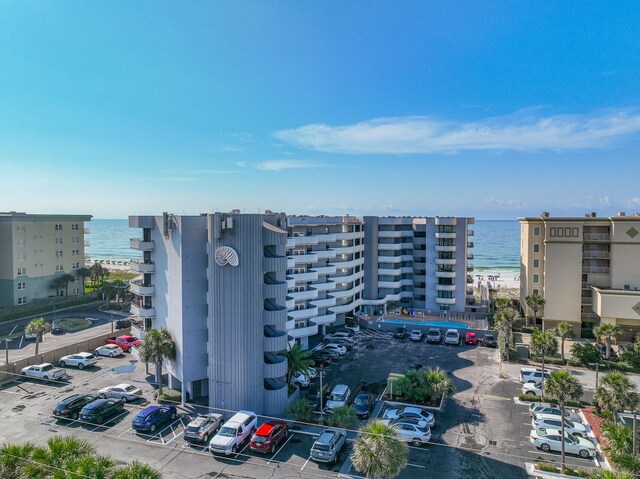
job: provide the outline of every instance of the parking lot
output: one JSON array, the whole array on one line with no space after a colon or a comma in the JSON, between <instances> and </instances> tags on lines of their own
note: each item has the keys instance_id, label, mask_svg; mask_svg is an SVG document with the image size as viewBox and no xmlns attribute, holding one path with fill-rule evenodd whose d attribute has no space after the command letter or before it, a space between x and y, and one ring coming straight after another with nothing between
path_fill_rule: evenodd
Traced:
<instances>
[{"instance_id":1,"label":"parking lot","mask_svg":"<svg viewBox=\"0 0 640 479\"><path fill-rule=\"evenodd\" d=\"M235 454L226 457L212 456L204 446L189 446L183 438L184 428L192 417L208 409L191 405L178 408L179 416L153 433L139 434L131 428L131 418L148 404L153 392L143 365L126 355L119 358L99 358L97 366L83 370L68 368L69 380L60 383L18 379L0 387L0 413L3 418L0 441L25 442L71 433L90 440L99 450L124 461L137 457L162 469L165 478L233 476L254 477L332 477L348 469L352 443L355 433L351 435L336 464L318 464L308 459L311 445L323 427L300 427L291 423L292 432L285 443L272 455L251 451L247 444ZM431 444L419 447L410 446L409 464L399 477L405 479L421 477L526 477L523 463L541 460L559 462L559 454L538 452L529 442L530 421L527 406L513 402L522 387L516 380L502 380L498 374L497 351L483 346L450 346L394 339L390 333L379 331L362 331L358 336L356 347L323 371L323 381L331 386L342 383L354 388L361 383L378 396L383 392L389 372L402 373L411 368L440 367L450 373L458 392L446 401L442 412L435 412L436 424L432 429ZM77 392L92 392L102 387L124 382L142 388L144 398L126 405L123 412L102 425L60 420L51 417L51 409L61 399ZM593 467L595 462L568 456L568 464Z\"/></svg>"}]
</instances>

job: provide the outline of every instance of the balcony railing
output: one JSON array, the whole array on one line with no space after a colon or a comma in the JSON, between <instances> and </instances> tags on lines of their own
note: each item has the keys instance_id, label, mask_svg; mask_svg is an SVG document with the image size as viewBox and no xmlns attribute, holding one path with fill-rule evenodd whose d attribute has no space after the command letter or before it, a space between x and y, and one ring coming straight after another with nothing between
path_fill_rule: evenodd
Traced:
<instances>
[{"instance_id":1,"label":"balcony railing","mask_svg":"<svg viewBox=\"0 0 640 479\"><path fill-rule=\"evenodd\" d=\"M85 247L89 247L90 246L90 242L88 241L84 241L84 245Z\"/></svg>"},{"instance_id":2,"label":"balcony railing","mask_svg":"<svg viewBox=\"0 0 640 479\"><path fill-rule=\"evenodd\" d=\"M84 228L84 234L91 234L91 229L89 228Z\"/></svg>"},{"instance_id":3,"label":"balcony railing","mask_svg":"<svg viewBox=\"0 0 640 479\"><path fill-rule=\"evenodd\" d=\"M472 248L474 247L474 243L472 242L467 242L467 248Z\"/></svg>"},{"instance_id":4,"label":"balcony railing","mask_svg":"<svg viewBox=\"0 0 640 479\"><path fill-rule=\"evenodd\" d=\"M581 321L597 321L601 319L600 316L594 313L582 313L581 316Z\"/></svg>"},{"instance_id":5,"label":"balcony railing","mask_svg":"<svg viewBox=\"0 0 640 479\"><path fill-rule=\"evenodd\" d=\"M474 258L474 254L470 253L468 253L467 256L467 260L473 260Z\"/></svg>"},{"instance_id":6,"label":"balcony railing","mask_svg":"<svg viewBox=\"0 0 640 479\"><path fill-rule=\"evenodd\" d=\"M608 233L583 233L583 240L586 241L609 241L610 239L610 234Z\"/></svg>"},{"instance_id":7,"label":"balcony railing","mask_svg":"<svg viewBox=\"0 0 640 479\"><path fill-rule=\"evenodd\" d=\"M610 267L592 266L583 266L582 271L583 274L609 274L610 272Z\"/></svg>"},{"instance_id":8,"label":"balcony railing","mask_svg":"<svg viewBox=\"0 0 640 479\"><path fill-rule=\"evenodd\" d=\"M604 259L609 259L610 257L610 252L608 251L583 251L583 258Z\"/></svg>"},{"instance_id":9,"label":"balcony railing","mask_svg":"<svg viewBox=\"0 0 640 479\"><path fill-rule=\"evenodd\" d=\"M475 234L474 230L468 230L467 232L467 236L469 236L470 237L475 235Z\"/></svg>"}]
</instances>

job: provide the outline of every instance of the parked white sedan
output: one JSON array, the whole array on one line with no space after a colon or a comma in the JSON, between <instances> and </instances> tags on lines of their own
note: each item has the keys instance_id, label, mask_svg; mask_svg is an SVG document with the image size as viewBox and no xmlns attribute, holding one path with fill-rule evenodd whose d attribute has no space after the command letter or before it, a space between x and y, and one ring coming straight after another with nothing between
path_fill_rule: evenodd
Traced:
<instances>
[{"instance_id":1,"label":"parked white sedan","mask_svg":"<svg viewBox=\"0 0 640 479\"><path fill-rule=\"evenodd\" d=\"M396 420L399 422L399 418L408 419L417 419L425 422L427 426L431 427L435 424L435 420L434 415L428 412L416 407L406 407L398 409L390 409L386 411L383 416L383 419Z\"/></svg>"},{"instance_id":2,"label":"parked white sedan","mask_svg":"<svg viewBox=\"0 0 640 479\"><path fill-rule=\"evenodd\" d=\"M124 351L117 345L113 344L106 344L101 346L94 350L94 354L97 356L115 357L123 355Z\"/></svg>"},{"instance_id":3,"label":"parked white sedan","mask_svg":"<svg viewBox=\"0 0 640 479\"><path fill-rule=\"evenodd\" d=\"M413 423L408 423L398 422L390 425L396 431L398 438L402 441L411 443L414 446L418 447L430 441L431 437L431 432L429 426L422 427Z\"/></svg>"},{"instance_id":4,"label":"parked white sedan","mask_svg":"<svg viewBox=\"0 0 640 479\"><path fill-rule=\"evenodd\" d=\"M544 414L533 416L531 424L533 429L543 428L546 429L556 429L561 430L562 424L559 416ZM566 419L565 418L564 424L565 428L565 432L578 435L582 437L586 438L590 429L589 427L583 424Z\"/></svg>"},{"instance_id":5,"label":"parked white sedan","mask_svg":"<svg viewBox=\"0 0 640 479\"><path fill-rule=\"evenodd\" d=\"M318 349L337 353L341 356L347 353L347 348L344 346L339 345L334 343L328 343L330 344L325 344L320 348Z\"/></svg>"},{"instance_id":6,"label":"parked white sedan","mask_svg":"<svg viewBox=\"0 0 640 479\"><path fill-rule=\"evenodd\" d=\"M74 366L80 369L84 369L85 367L89 367L96 364L97 360L93 354L86 352L81 352L79 353L65 356L60 359L59 362L60 367Z\"/></svg>"},{"instance_id":7,"label":"parked white sedan","mask_svg":"<svg viewBox=\"0 0 640 479\"><path fill-rule=\"evenodd\" d=\"M522 394L534 395L534 396L538 397L542 397L541 383L538 383L530 382L522 385Z\"/></svg>"},{"instance_id":8,"label":"parked white sedan","mask_svg":"<svg viewBox=\"0 0 640 479\"><path fill-rule=\"evenodd\" d=\"M554 451L561 451L562 445L562 440L561 431L556 429L551 429L539 428L531 431L530 438L530 442L537 448L545 452ZM596 447L591 441L573 434L565 433L564 441L565 445L565 452L569 454L576 454L583 458L590 458L595 456L596 452Z\"/></svg>"},{"instance_id":9,"label":"parked white sedan","mask_svg":"<svg viewBox=\"0 0 640 479\"><path fill-rule=\"evenodd\" d=\"M110 386L103 388L98 391L98 396L104 398L122 398L125 402L129 401L133 401L137 399L142 396L142 391L138 388L132 385L126 383L122 383L115 386Z\"/></svg>"}]
</instances>

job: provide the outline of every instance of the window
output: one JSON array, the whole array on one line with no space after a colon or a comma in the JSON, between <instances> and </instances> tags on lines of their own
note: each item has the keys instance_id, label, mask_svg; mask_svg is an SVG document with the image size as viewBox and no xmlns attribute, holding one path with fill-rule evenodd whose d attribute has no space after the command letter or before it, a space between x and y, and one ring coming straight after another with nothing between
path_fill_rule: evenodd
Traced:
<instances>
[{"instance_id":1,"label":"window","mask_svg":"<svg viewBox=\"0 0 640 479\"><path fill-rule=\"evenodd\" d=\"M438 228L438 232L441 233L454 233L454 226L452 225L439 225Z\"/></svg>"},{"instance_id":2,"label":"window","mask_svg":"<svg viewBox=\"0 0 640 479\"><path fill-rule=\"evenodd\" d=\"M59 245L63 244L63 238L61 237L56 237L55 240L55 244Z\"/></svg>"},{"instance_id":3,"label":"window","mask_svg":"<svg viewBox=\"0 0 640 479\"><path fill-rule=\"evenodd\" d=\"M72 244L78 244L80 243L79 238L78 236L74 236L73 238L72 236Z\"/></svg>"},{"instance_id":4,"label":"window","mask_svg":"<svg viewBox=\"0 0 640 479\"><path fill-rule=\"evenodd\" d=\"M63 257L63 251L56 251L56 258L59 258Z\"/></svg>"},{"instance_id":5,"label":"window","mask_svg":"<svg viewBox=\"0 0 640 479\"><path fill-rule=\"evenodd\" d=\"M72 224L71 227L72 230L77 230L79 229L79 225L77 224Z\"/></svg>"},{"instance_id":6,"label":"window","mask_svg":"<svg viewBox=\"0 0 640 479\"><path fill-rule=\"evenodd\" d=\"M533 247L533 252L535 253L539 253L540 251L540 244L534 244Z\"/></svg>"},{"instance_id":7,"label":"window","mask_svg":"<svg viewBox=\"0 0 640 479\"><path fill-rule=\"evenodd\" d=\"M80 288L77 287L73 289L73 293L74 295L78 295L80 292Z\"/></svg>"},{"instance_id":8,"label":"window","mask_svg":"<svg viewBox=\"0 0 640 479\"><path fill-rule=\"evenodd\" d=\"M19 232L25 232L25 225L23 224L17 224L16 227L16 231Z\"/></svg>"},{"instance_id":9,"label":"window","mask_svg":"<svg viewBox=\"0 0 640 479\"><path fill-rule=\"evenodd\" d=\"M80 268L80 264L79 262L75 262L74 264L73 262L72 269L78 269ZM75 282L76 280L76 283L79 279L80 278L76 276Z\"/></svg>"},{"instance_id":10,"label":"window","mask_svg":"<svg viewBox=\"0 0 640 479\"><path fill-rule=\"evenodd\" d=\"M16 243L18 247L22 247L26 246L26 239L23 238L19 238Z\"/></svg>"},{"instance_id":11,"label":"window","mask_svg":"<svg viewBox=\"0 0 640 479\"><path fill-rule=\"evenodd\" d=\"M26 304L27 303L26 298L25 296L21 297L18 297L18 305Z\"/></svg>"},{"instance_id":12,"label":"window","mask_svg":"<svg viewBox=\"0 0 640 479\"><path fill-rule=\"evenodd\" d=\"M59 264L57 265L56 266L56 271L64 271L63 265Z\"/></svg>"},{"instance_id":13,"label":"window","mask_svg":"<svg viewBox=\"0 0 640 479\"><path fill-rule=\"evenodd\" d=\"M533 230L533 235L536 236L540 236L540 227L534 227Z\"/></svg>"},{"instance_id":14,"label":"window","mask_svg":"<svg viewBox=\"0 0 640 479\"><path fill-rule=\"evenodd\" d=\"M439 306L441 311L446 311L450 310L450 305L443 304Z\"/></svg>"},{"instance_id":15,"label":"window","mask_svg":"<svg viewBox=\"0 0 640 479\"><path fill-rule=\"evenodd\" d=\"M73 250L72 251L72 256L78 256L79 254L79 250L75 249Z\"/></svg>"},{"instance_id":16,"label":"window","mask_svg":"<svg viewBox=\"0 0 640 479\"><path fill-rule=\"evenodd\" d=\"M20 261L26 261L26 253L19 253L17 256L17 260Z\"/></svg>"},{"instance_id":17,"label":"window","mask_svg":"<svg viewBox=\"0 0 640 479\"><path fill-rule=\"evenodd\" d=\"M539 268L539 259L534 259L533 262L533 267L535 268Z\"/></svg>"},{"instance_id":18,"label":"window","mask_svg":"<svg viewBox=\"0 0 640 479\"><path fill-rule=\"evenodd\" d=\"M539 281L539 276L538 274L534 274L533 277L533 283L538 283Z\"/></svg>"},{"instance_id":19,"label":"window","mask_svg":"<svg viewBox=\"0 0 640 479\"><path fill-rule=\"evenodd\" d=\"M26 290L26 282L18 282L17 285L17 289L20 290Z\"/></svg>"},{"instance_id":20,"label":"window","mask_svg":"<svg viewBox=\"0 0 640 479\"><path fill-rule=\"evenodd\" d=\"M305 304L303 303L296 303L295 306L295 310L301 310L305 309Z\"/></svg>"},{"instance_id":21,"label":"window","mask_svg":"<svg viewBox=\"0 0 640 479\"><path fill-rule=\"evenodd\" d=\"M22 267L17 269L17 274L18 276L27 274L26 273L26 268L24 267Z\"/></svg>"},{"instance_id":22,"label":"window","mask_svg":"<svg viewBox=\"0 0 640 479\"><path fill-rule=\"evenodd\" d=\"M62 231L62 224L56 224L55 227L55 231Z\"/></svg>"},{"instance_id":23,"label":"window","mask_svg":"<svg viewBox=\"0 0 640 479\"><path fill-rule=\"evenodd\" d=\"M532 292L533 295L539 295L539 290L537 289L533 289Z\"/></svg>"}]
</instances>

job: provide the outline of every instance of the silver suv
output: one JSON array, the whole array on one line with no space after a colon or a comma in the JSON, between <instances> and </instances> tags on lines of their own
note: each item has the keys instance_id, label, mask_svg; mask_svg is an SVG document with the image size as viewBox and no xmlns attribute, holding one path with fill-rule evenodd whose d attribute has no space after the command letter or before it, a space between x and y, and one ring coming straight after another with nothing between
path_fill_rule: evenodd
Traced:
<instances>
[{"instance_id":1,"label":"silver suv","mask_svg":"<svg viewBox=\"0 0 640 479\"><path fill-rule=\"evenodd\" d=\"M198 443L208 443L209 438L213 436L220 428L222 424L223 418L222 414L212 413L205 416L198 416L189 423L185 429L184 434L184 438L187 442Z\"/></svg>"},{"instance_id":2,"label":"silver suv","mask_svg":"<svg viewBox=\"0 0 640 479\"><path fill-rule=\"evenodd\" d=\"M310 455L311 459L317 462L323 462L332 463L336 462L338 454L345 444L346 440L346 431L338 429L325 429L314 443L312 446Z\"/></svg>"}]
</instances>

